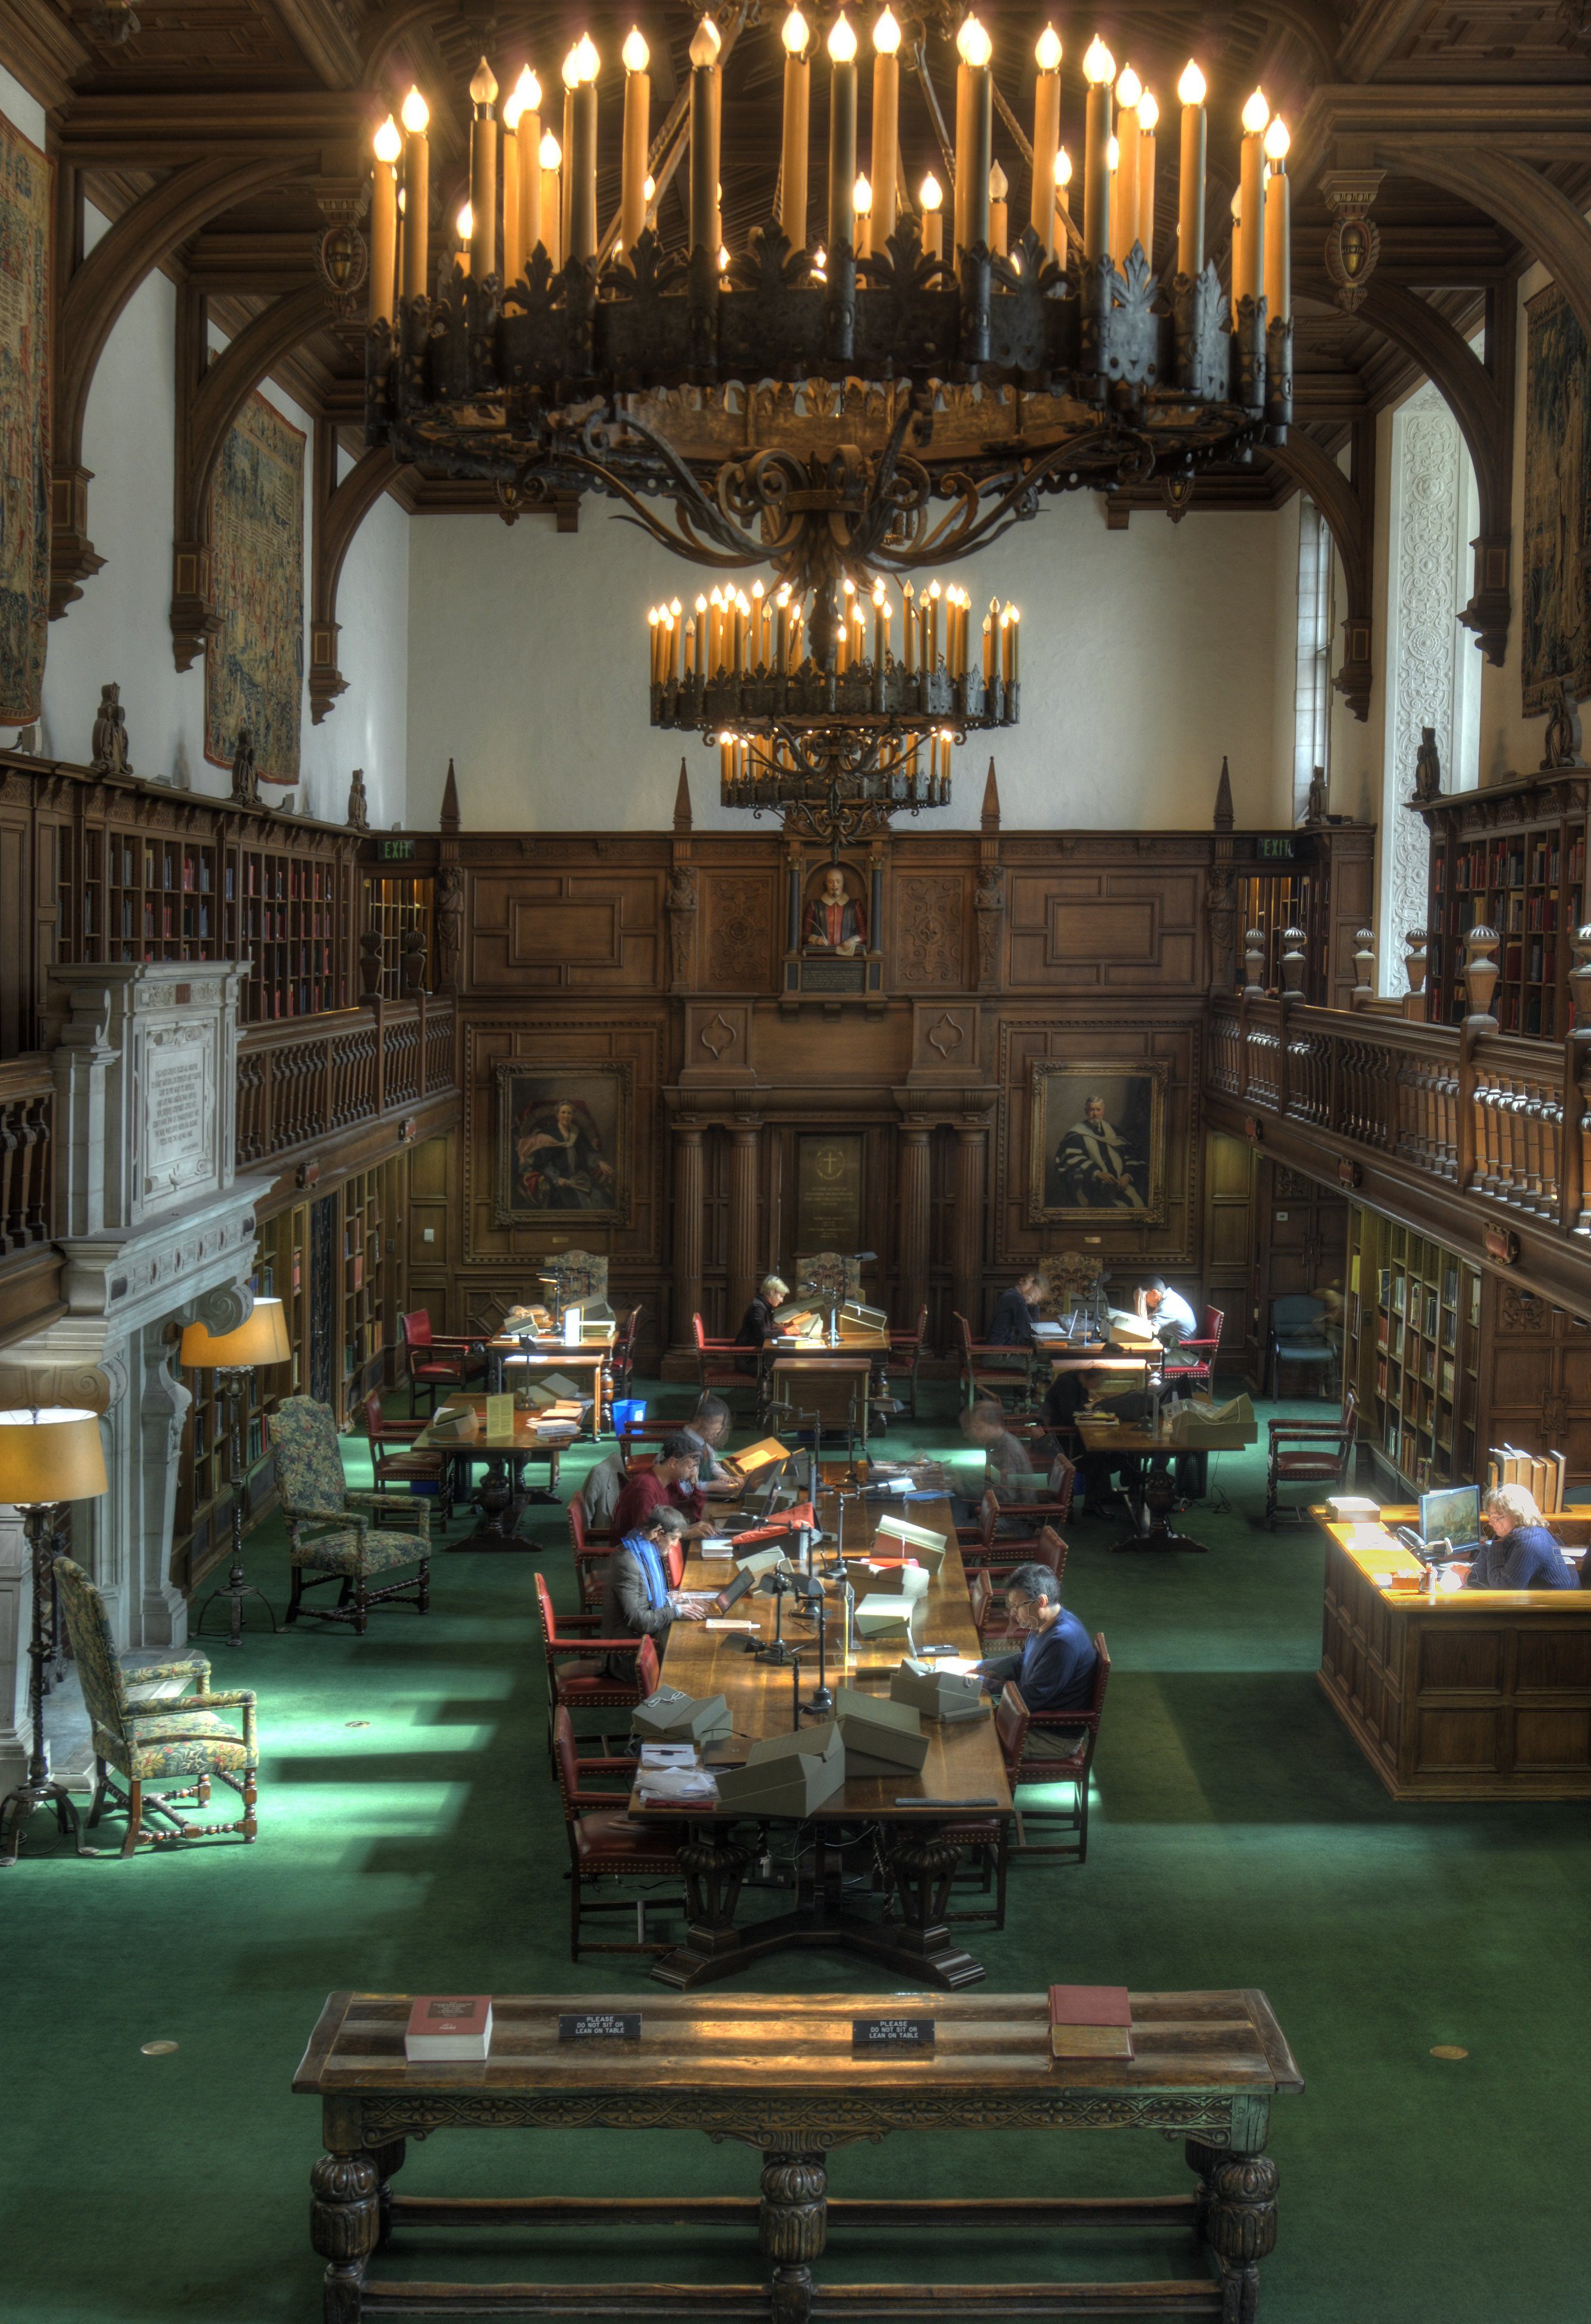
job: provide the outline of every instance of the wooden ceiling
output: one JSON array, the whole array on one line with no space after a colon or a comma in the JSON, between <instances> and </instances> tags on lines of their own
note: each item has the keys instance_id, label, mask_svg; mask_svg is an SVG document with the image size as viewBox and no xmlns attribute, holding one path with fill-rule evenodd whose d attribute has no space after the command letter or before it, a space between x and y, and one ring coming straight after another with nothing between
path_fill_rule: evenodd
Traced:
<instances>
[{"instance_id":1,"label":"wooden ceiling","mask_svg":"<svg viewBox=\"0 0 1591 2324\"><path fill-rule=\"evenodd\" d=\"M301 174L251 196L181 245L169 269L196 285L220 327L233 333L271 300L313 280L312 247L326 221L319 198L356 181L371 128L417 79L434 110L434 214L449 218L464 196L468 76L484 51L505 86L530 60L553 100L562 56L586 29L602 54L601 214L617 208L621 39L638 22L651 46L655 128L681 81L697 10L680 0L646 0L635 8L538 0L134 0L139 28L118 44L106 38L103 0L8 0L0 19L0 55L47 104L57 150L77 164L87 196L115 216L179 160L306 123L312 152ZM1538 105L1591 127L1590 8L1573 0L1261 0L1235 7L1161 5L1038 7L987 0L999 88L1019 123L1031 123L1035 34L1053 15L1066 45L1063 141L1081 148L1081 54L1096 29L1161 97L1163 121L1156 227L1163 253L1176 227L1175 81L1187 57L1198 56L1210 84L1209 186L1211 247L1219 251L1235 173L1238 110L1255 82L1302 132L1294 221L1297 412L1323 450L1417 376L1412 359L1372 322L1330 305L1320 254L1331 216L1311 188L1315 167L1341 156L1340 140L1311 152L1309 125L1325 93L1396 100L1416 122L1461 92L1504 99L1529 121ZM1381 280L1417 291L1467 333L1528 256L1482 208L1393 168L1377 197ZM726 238L735 246L769 214L777 160L785 0L753 0L725 72L722 180ZM358 449L363 389L358 321L322 327L276 367L277 378ZM953 120L955 8L943 0L896 0L909 51L916 29L943 112ZM943 166L924 93L911 70L903 77L900 134L908 184ZM1591 189L1591 139L1571 123L1540 151L1537 163L1578 206ZM1201 503L1251 504L1294 487L1273 469L1201 486ZM1011 181L1012 219L1025 216L1027 171L1009 131L997 116L995 150ZM664 235L683 241L682 175L660 211ZM824 72L814 72L814 152L826 137ZM808 0L803 11L821 37L834 12L831 0ZM457 492L429 495L422 484L409 493L413 505L460 505Z\"/></svg>"}]
</instances>

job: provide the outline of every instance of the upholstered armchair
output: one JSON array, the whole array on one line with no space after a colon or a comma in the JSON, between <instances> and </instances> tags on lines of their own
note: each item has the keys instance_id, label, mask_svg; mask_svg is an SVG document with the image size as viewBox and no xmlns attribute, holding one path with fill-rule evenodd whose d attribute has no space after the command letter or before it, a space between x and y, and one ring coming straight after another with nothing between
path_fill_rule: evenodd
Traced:
<instances>
[{"instance_id":1,"label":"upholstered armchair","mask_svg":"<svg viewBox=\"0 0 1591 2324\"><path fill-rule=\"evenodd\" d=\"M285 1620L296 1622L306 1590L336 1582L341 1588L336 1606L311 1605L306 1609L322 1619L351 1623L358 1635L364 1635L369 1608L390 1600L413 1600L423 1616L428 1606L429 1512L425 1503L411 1498L348 1489L340 1460L335 1418L330 1409L304 1396L282 1400L269 1421L290 1547L292 1587ZM372 1589L373 1577L406 1566L418 1566L418 1572Z\"/></svg>"},{"instance_id":2,"label":"upholstered armchair","mask_svg":"<svg viewBox=\"0 0 1591 2324\"><path fill-rule=\"evenodd\" d=\"M180 1653L167 1662L139 1660L138 1681L176 1677L193 1686L193 1694L145 1706L132 1703L102 1596L85 1571L70 1558L61 1557L54 1564L63 1613L91 1726L96 1767L95 1791L87 1826L97 1827L107 1800L129 1819L120 1854L131 1858L143 1838L155 1842L240 1835L246 1844L255 1840L258 1755L253 1691L211 1692L208 1663ZM228 1823L189 1823L175 1808L179 1800L207 1805L213 1780L237 1792L244 1806L241 1819ZM224 1710L242 1711L241 1731L217 1714ZM170 1830L145 1830L146 1821L158 1817Z\"/></svg>"}]
</instances>

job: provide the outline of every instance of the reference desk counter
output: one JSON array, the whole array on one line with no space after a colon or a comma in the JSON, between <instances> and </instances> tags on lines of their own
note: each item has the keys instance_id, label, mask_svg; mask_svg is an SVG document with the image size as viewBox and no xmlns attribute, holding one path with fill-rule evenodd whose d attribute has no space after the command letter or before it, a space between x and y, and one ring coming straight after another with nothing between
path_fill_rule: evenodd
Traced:
<instances>
[{"instance_id":1,"label":"reference desk counter","mask_svg":"<svg viewBox=\"0 0 1591 2324\"><path fill-rule=\"evenodd\" d=\"M800 1824L780 1824L780 1848L792 1854L792 1909L771 1919L736 1921L741 1877L753 1852L743 1840L750 1820L707 1808L660 1810L630 1794L631 1816L686 1825L696 1860L687 1862L693 1912L685 1943L659 1960L652 1975L681 1988L724 1976L781 1949L811 1946L859 1951L920 1981L958 1987L986 1974L944 1926L946 1889L961 1846L941 1836L959 1825L998 1829L1015 1813L991 1717L943 1722L923 1720L928 1756L919 1772L857 1775ZM730 1618L755 1625L754 1633L679 1620L671 1625L662 1666L663 1682L697 1698L723 1694L733 1724L731 1738L703 1749L707 1766L744 1764L751 1742L793 1730L797 1699L811 1697L819 1681L816 1623L796 1618L795 1597L783 1598L782 1637L801 1650L797 1669L756 1658L749 1649L776 1636L776 1600L755 1591L739 1600ZM948 1501L936 1499L908 1503L909 1521L947 1537L946 1553L915 1626L917 1643L949 1645L959 1658L977 1659L979 1649ZM906 1649L901 1639L854 1639L846 1655L839 1582L825 1577L827 1684L887 1696L889 1680ZM846 1562L857 1593L890 1591L888 1575L869 1576L862 1562L887 1503L855 1500L846 1509ZM704 1560L693 1544L683 1582L685 1591L723 1588L736 1572L729 1560ZM845 1873L886 1866L891 1892L859 1902ZM831 1535L837 1529L834 1497L824 1492L817 1510ZM824 1541L814 1560L820 1575L831 1561L832 1541Z\"/></svg>"},{"instance_id":2,"label":"reference desk counter","mask_svg":"<svg viewBox=\"0 0 1591 2324\"><path fill-rule=\"evenodd\" d=\"M1342 1525L1322 1506L1311 1511L1328 1541L1320 1685L1389 1793L1397 1800L1566 1799L1591 1796L1591 1592L1581 1591L1424 1592L1420 1562L1382 1525ZM1388 1509L1383 1517L1407 1522L1414 1512Z\"/></svg>"},{"instance_id":3,"label":"reference desk counter","mask_svg":"<svg viewBox=\"0 0 1591 2324\"><path fill-rule=\"evenodd\" d=\"M1132 1993L1133 2060L1053 2060L1045 1992L961 1995L750 1992L684 1997L632 1991L493 1997L490 2056L471 2064L409 2063L404 2053L409 1996L340 1991L328 1997L291 2086L321 2105L324 2152L311 2171L310 2240L323 2261L324 2324L400 2315L737 2319L747 2324L807 2324L810 2318L1044 2317L1173 2315L1251 2324L1258 2312L1260 2265L1276 2243L1277 2167L1265 2152L1274 2101L1301 2094L1303 2081L1265 1995L1254 1990ZM924 2168L949 2158L924 2153L916 2136L1017 2130L1025 2145L1058 2132L1129 2132L1181 2141L1195 2181L1182 2190L1112 2196L915 2194ZM556 2190L570 2132L663 2132L676 2153L691 2133L759 2153L761 2194L561 2194ZM543 2191L521 2196L421 2192L398 2179L409 2142L459 2130L538 2134ZM830 2150L906 2134L896 2193L830 2195ZM460 2246L477 2258L480 2229L517 2231L503 2257L534 2265L545 2238L542 2281L437 2281ZM682 2281L706 2229L740 2236L711 2282ZM864 2230L888 2237L871 2268L853 2240ZM1145 2230L1174 2238L1145 2274ZM570 2275L568 2255L584 2248L601 2282ZM479 2171L486 2158L474 2138L450 2159ZM630 2144L608 2156L614 2185L624 2188ZM837 2282L823 2262L832 2232L841 2238ZM1036 2247L1041 2281L1012 2281ZM639 2258L647 2280L613 2281ZM1077 2266L1064 2247L1082 2230Z\"/></svg>"}]
</instances>

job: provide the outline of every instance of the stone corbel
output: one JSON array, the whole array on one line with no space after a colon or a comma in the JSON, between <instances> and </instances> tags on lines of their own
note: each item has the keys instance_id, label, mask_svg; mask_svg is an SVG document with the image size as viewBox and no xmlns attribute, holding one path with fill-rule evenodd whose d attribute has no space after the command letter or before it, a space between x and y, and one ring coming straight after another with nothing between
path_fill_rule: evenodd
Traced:
<instances>
[{"instance_id":1,"label":"stone corbel","mask_svg":"<svg viewBox=\"0 0 1591 2324\"><path fill-rule=\"evenodd\" d=\"M9 1349L0 1359L0 1406L9 1410L60 1406L105 1415L125 1394L128 1382L125 1366L119 1357L106 1355L99 1362L51 1361L48 1360L18 1360Z\"/></svg>"}]
</instances>

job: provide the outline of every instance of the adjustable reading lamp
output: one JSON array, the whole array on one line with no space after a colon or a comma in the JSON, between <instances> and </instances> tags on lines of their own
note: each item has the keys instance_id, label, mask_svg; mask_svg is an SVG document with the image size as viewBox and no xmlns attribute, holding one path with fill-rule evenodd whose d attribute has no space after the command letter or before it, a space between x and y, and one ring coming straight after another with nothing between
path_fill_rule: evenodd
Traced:
<instances>
[{"instance_id":1,"label":"adjustable reading lamp","mask_svg":"<svg viewBox=\"0 0 1591 2324\"><path fill-rule=\"evenodd\" d=\"M81 1837L78 1814L65 1784L51 1777L43 1744L43 1669L54 1647L54 1615L46 1622L46 1609L53 1607L51 1563L60 1504L103 1495L108 1488L98 1417L87 1409L52 1406L0 1412L0 1499L23 1510L32 1567L32 1603L29 1653L31 1746L24 1780L0 1804L0 1868L17 1862L23 1829L37 1807L52 1803L60 1831Z\"/></svg>"},{"instance_id":2,"label":"adjustable reading lamp","mask_svg":"<svg viewBox=\"0 0 1591 2324\"><path fill-rule=\"evenodd\" d=\"M246 1321L229 1333L213 1334L203 1323L191 1323L184 1330L178 1360L185 1370L214 1370L217 1394L227 1414L230 1445L232 1559L225 1583L207 1597L194 1630L201 1635L209 1606L217 1596L230 1600L231 1616L226 1643L235 1647L242 1644L242 1607L244 1597L260 1595L274 1631L278 1628L274 1613L262 1591L246 1581L243 1566L244 1504L248 1482L241 1447L241 1425L250 1371L286 1362L291 1354L281 1299L258 1296Z\"/></svg>"}]
</instances>

